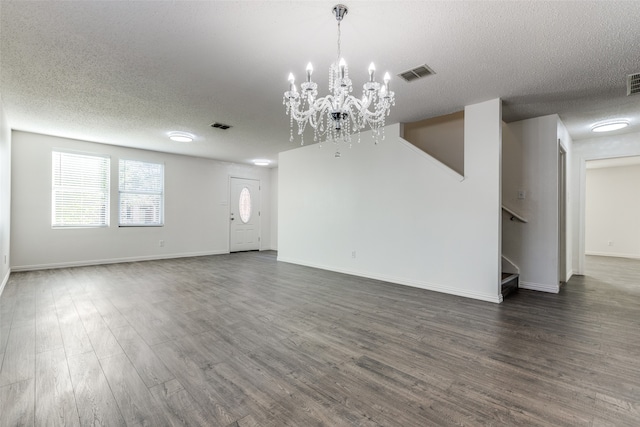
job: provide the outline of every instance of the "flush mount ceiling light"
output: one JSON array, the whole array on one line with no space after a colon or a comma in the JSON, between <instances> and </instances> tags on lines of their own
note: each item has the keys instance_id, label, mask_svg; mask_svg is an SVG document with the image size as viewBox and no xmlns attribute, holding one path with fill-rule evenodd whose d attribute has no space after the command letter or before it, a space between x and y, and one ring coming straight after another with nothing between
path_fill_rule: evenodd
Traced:
<instances>
[{"instance_id":1,"label":"flush mount ceiling light","mask_svg":"<svg viewBox=\"0 0 640 427\"><path fill-rule=\"evenodd\" d=\"M629 125L629 121L625 120L615 120L611 121L603 122L595 124L591 127L593 132L606 132L618 130L626 127Z\"/></svg>"},{"instance_id":2,"label":"flush mount ceiling light","mask_svg":"<svg viewBox=\"0 0 640 427\"><path fill-rule=\"evenodd\" d=\"M183 132L169 132L168 135L171 140L178 142L191 142L194 140L194 136L191 134Z\"/></svg>"},{"instance_id":3,"label":"flush mount ceiling light","mask_svg":"<svg viewBox=\"0 0 640 427\"><path fill-rule=\"evenodd\" d=\"M253 161L254 165L259 166L267 166L271 163L270 160L262 159L257 159Z\"/></svg>"},{"instance_id":4,"label":"flush mount ceiling light","mask_svg":"<svg viewBox=\"0 0 640 427\"><path fill-rule=\"evenodd\" d=\"M296 87L293 74L289 74L289 90L284 93L283 103L286 107L286 113L290 115L291 141L293 141L293 122L297 122L298 132L303 142L303 132L308 124L314 129L314 142L324 137L334 142L342 141L350 143L352 129L358 132L368 126L372 131L375 142L379 142L385 123L385 117L389 115L390 107L395 104L394 93L389 88L390 74L386 73L382 84L374 81L375 67L373 63L369 66L369 81L363 85L363 94L361 100L350 94L353 90L346 62L341 56L341 42L340 23L348 11L346 5L338 4L332 10L337 22L337 60L331 65L329 75L329 95L318 98L317 84L311 81L313 66L309 63L306 69L306 81L300 85L300 92Z\"/></svg>"}]
</instances>

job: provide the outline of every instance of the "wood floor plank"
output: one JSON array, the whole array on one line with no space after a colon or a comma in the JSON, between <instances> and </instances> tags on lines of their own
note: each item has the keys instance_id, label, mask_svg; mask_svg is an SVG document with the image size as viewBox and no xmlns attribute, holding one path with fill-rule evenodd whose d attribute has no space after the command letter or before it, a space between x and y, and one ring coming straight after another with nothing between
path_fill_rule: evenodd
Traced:
<instances>
[{"instance_id":1,"label":"wood floor plank","mask_svg":"<svg viewBox=\"0 0 640 427\"><path fill-rule=\"evenodd\" d=\"M75 298L74 304L82 322L93 349L99 359L123 353L122 349L108 326L89 298Z\"/></svg>"},{"instance_id":2,"label":"wood floor plank","mask_svg":"<svg viewBox=\"0 0 640 427\"><path fill-rule=\"evenodd\" d=\"M80 424L73 387L71 381L66 357L63 347L48 351L36 354L36 373L35 398L37 403L35 407L37 424L51 426L79 426Z\"/></svg>"},{"instance_id":3,"label":"wood floor plank","mask_svg":"<svg viewBox=\"0 0 640 427\"><path fill-rule=\"evenodd\" d=\"M101 359L100 363L111 390L127 425L157 426L168 425L168 421L160 410L148 389L127 357L123 354L113 356Z\"/></svg>"},{"instance_id":4,"label":"wood floor plank","mask_svg":"<svg viewBox=\"0 0 640 427\"><path fill-rule=\"evenodd\" d=\"M147 387L162 384L174 378L170 372L165 366L155 353L137 333L133 327L129 325L114 330L114 335Z\"/></svg>"},{"instance_id":5,"label":"wood floor plank","mask_svg":"<svg viewBox=\"0 0 640 427\"><path fill-rule=\"evenodd\" d=\"M34 407L34 380L31 379L0 387L0 427L31 426L35 426Z\"/></svg>"},{"instance_id":6,"label":"wood floor plank","mask_svg":"<svg viewBox=\"0 0 640 427\"><path fill-rule=\"evenodd\" d=\"M56 311L65 350L67 357L76 355L91 351L93 351L93 347L71 298L68 294L62 294L56 301Z\"/></svg>"},{"instance_id":7,"label":"wood floor plank","mask_svg":"<svg viewBox=\"0 0 640 427\"><path fill-rule=\"evenodd\" d=\"M153 347L164 363L180 383L191 395L196 401L200 407L206 410L209 418L215 421L218 425L226 425L247 414L234 412L234 410L243 408L230 408L225 406L220 400L219 394L209 385L208 378L204 371L179 347L171 342L156 345Z\"/></svg>"},{"instance_id":8,"label":"wood floor plank","mask_svg":"<svg viewBox=\"0 0 640 427\"><path fill-rule=\"evenodd\" d=\"M129 325L127 321L117 308L113 305L109 299L105 297L99 297L91 300L95 307L102 317L105 322L112 331L118 328L124 327Z\"/></svg>"},{"instance_id":9,"label":"wood floor plank","mask_svg":"<svg viewBox=\"0 0 640 427\"><path fill-rule=\"evenodd\" d=\"M8 320L4 319L0 315L0 370L2 366L2 360L3 360L10 333L11 325L11 321L9 318Z\"/></svg>"},{"instance_id":10,"label":"wood floor plank","mask_svg":"<svg viewBox=\"0 0 640 427\"><path fill-rule=\"evenodd\" d=\"M176 379L172 379L164 383L151 387L150 391L158 404L162 409L165 416L173 426L211 426L211 421L210 417Z\"/></svg>"},{"instance_id":11,"label":"wood floor plank","mask_svg":"<svg viewBox=\"0 0 640 427\"><path fill-rule=\"evenodd\" d=\"M171 339L168 335L164 333L163 326L165 326L162 321L153 312L153 307L145 302L141 302L134 305L134 307L123 311L121 308L120 310L122 314L128 322L145 341L149 346L168 341Z\"/></svg>"},{"instance_id":12,"label":"wood floor plank","mask_svg":"<svg viewBox=\"0 0 640 427\"><path fill-rule=\"evenodd\" d=\"M69 371L75 395L81 425L120 426L126 425L97 358L93 352L86 352L68 358Z\"/></svg>"},{"instance_id":13,"label":"wood floor plank","mask_svg":"<svg viewBox=\"0 0 640 427\"><path fill-rule=\"evenodd\" d=\"M63 340L54 303L50 304L50 305L38 307L36 318L36 338L35 336L36 353L46 352L57 349L63 348Z\"/></svg>"},{"instance_id":14,"label":"wood floor plank","mask_svg":"<svg viewBox=\"0 0 640 427\"><path fill-rule=\"evenodd\" d=\"M23 320L17 324L13 324L10 330L0 372L0 387L26 380L33 379L35 374L35 323L33 318L31 321Z\"/></svg>"}]
</instances>

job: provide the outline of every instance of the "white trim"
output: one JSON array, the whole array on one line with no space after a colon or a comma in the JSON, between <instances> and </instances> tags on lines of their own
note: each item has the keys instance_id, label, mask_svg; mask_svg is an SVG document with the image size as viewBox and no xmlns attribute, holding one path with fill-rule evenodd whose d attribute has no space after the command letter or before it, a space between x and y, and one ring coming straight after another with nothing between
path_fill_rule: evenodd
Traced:
<instances>
[{"instance_id":1,"label":"white trim","mask_svg":"<svg viewBox=\"0 0 640 427\"><path fill-rule=\"evenodd\" d=\"M500 303L504 300L501 294L495 295L490 295L464 291L444 285L436 284L425 282L404 279L381 275L377 275L353 270L335 268L307 262L291 258L278 256L277 260L280 262L285 262L325 270L361 277L407 286L433 291L453 295L495 303Z\"/></svg>"},{"instance_id":2,"label":"white trim","mask_svg":"<svg viewBox=\"0 0 640 427\"><path fill-rule=\"evenodd\" d=\"M13 272L63 268L89 266L95 265L110 264L133 262L158 260L216 255L229 254L229 250L222 250L220 251L195 252L161 255L156 255L135 257L117 258L93 260L64 262L57 263L16 266L12 267Z\"/></svg>"},{"instance_id":3,"label":"white trim","mask_svg":"<svg viewBox=\"0 0 640 427\"><path fill-rule=\"evenodd\" d=\"M638 254L632 254L616 253L591 251L587 251L586 250L585 255L601 256L610 257L625 258L636 259L640 259L640 255Z\"/></svg>"},{"instance_id":4,"label":"white trim","mask_svg":"<svg viewBox=\"0 0 640 427\"><path fill-rule=\"evenodd\" d=\"M0 285L0 296L1 296L8 281L12 270L10 267L7 272L7 273L3 279L1 284Z\"/></svg>"},{"instance_id":5,"label":"white trim","mask_svg":"<svg viewBox=\"0 0 640 427\"><path fill-rule=\"evenodd\" d=\"M538 291L552 293L559 293L559 284L553 285L547 284L543 284L528 282L521 281L519 284L519 288Z\"/></svg>"}]
</instances>

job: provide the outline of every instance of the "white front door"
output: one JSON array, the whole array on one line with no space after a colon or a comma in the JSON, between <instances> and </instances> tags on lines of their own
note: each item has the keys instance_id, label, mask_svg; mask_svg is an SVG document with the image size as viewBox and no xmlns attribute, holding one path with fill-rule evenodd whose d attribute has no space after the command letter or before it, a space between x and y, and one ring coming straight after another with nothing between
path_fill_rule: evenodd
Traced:
<instances>
[{"instance_id":1,"label":"white front door","mask_svg":"<svg viewBox=\"0 0 640 427\"><path fill-rule=\"evenodd\" d=\"M258 180L245 179L239 178L231 178L230 197L230 252L254 250L260 250L260 184Z\"/></svg>"}]
</instances>

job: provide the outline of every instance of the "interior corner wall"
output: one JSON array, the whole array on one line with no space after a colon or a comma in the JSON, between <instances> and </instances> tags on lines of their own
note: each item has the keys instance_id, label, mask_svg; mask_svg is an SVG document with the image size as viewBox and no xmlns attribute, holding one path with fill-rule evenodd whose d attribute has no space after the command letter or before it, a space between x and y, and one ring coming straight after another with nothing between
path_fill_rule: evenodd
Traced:
<instances>
[{"instance_id":1,"label":"interior corner wall","mask_svg":"<svg viewBox=\"0 0 640 427\"><path fill-rule=\"evenodd\" d=\"M564 267L565 276L562 280L566 283L570 279L577 267L574 265L573 258L574 247L573 246L573 232L574 228L573 223L574 219L573 208L573 201L574 195L571 190L573 177L572 171L573 163L573 141L564 123L558 117L557 122L557 136L558 142L566 152L565 157L565 241L565 269Z\"/></svg>"},{"instance_id":2,"label":"interior corner wall","mask_svg":"<svg viewBox=\"0 0 640 427\"><path fill-rule=\"evenodd\" d=\"M278 243L277 239L278 231L278 168L272 168L270 171L271 195L271 212L270 233L271 231L270 248L272 250L278 250Z\"/></svg>"},{"instance_id":3,"label":"interior corner wall","mask_svg":"<svg viewBox=\"0 0 640 427\"><path fill-rule=\"evenodd\" d=\"M589 255L608 256L640 259L640 193L637 188L640 181L640 165L588 169L586 174L585 239L585 252Z\"/></svg>"},{"instance_id":4,"label":"interior corner wall","mask_svg":"<svg viewBox=\"0 0 640 427\"><path fill-rule=\"evenodd\" d=\"M228 163L207 159L128 148L17 131L12 132L12 182L11 263L12 271L180 257L227 253L229 249L229 194L230 176L261 180L261 240L266 250L270 248L270 180L269 169ZM110 226L99 228L51 228L51 173L53 148L109 155L111 160ZM165 163L165 193L164 210L165 224L161 227L118 227L118 162L119 158ZM160 247L159 241L164 240L164 246Z\"/></svg>"},{"instance_id":5,"label":"interior corner wall","mask_svg":"<svg viewBox=\"0 0 640 427\"><path fill-rule=\"evenodd\" d=\"M513 224L517 229L510 231L515 234L509 239L505 239L503 251L510 260L519 267L520 275L520 286L524 288L549 292L559 292L558 271L558 140L557 135L558 115L551 115L507 124L509 134L521 142L522 162L522 188L525 192L525 200L520 200L517 207L518 211L528 222Z\"/></svg>"},{"instance_id":6,"label":"interior corner wall","mask_svg":"<svg viewBox=\"0 0 640 427\"><path fill-rule=\"evenodd\" d=\"M615 135L611 135L573 141L573 150L571 174L572 211L572 238L574 274L584 274L585 250L585 237L586 161L610 158L634 156L640 155L640 132Z\"/></svg>"},{"instance_id":7,"label":"interior corner wall","mask_svg":"<svg viewBox=\"0 0 640 427\"><path fill-rule=\"evenodd\" d=\"M374 146L369 132L363 133L360 143L341 150L341 158L335 158L333 144L313 145L280 153L279 161L278 256L279 260L494 302L500 302L500 205L501 101L497 99L465 107L465 180L451 171L436 165L429 156L399 137L400 125L386 127L386 139Z\"/></svg>"},{"instance_id":8,"label":"interior corner wall","mask_svg":"<svg viewBox=\"0 0 640 427\"><path fill-rule=\"evenodd\" d=\"M0 293L1 295L10 274L10 267L11 263L10 254L11 199L11 151L12 145L11 136L11 132L4 109L1 95L0 98Z\"/></svg>"}]
</instances>

